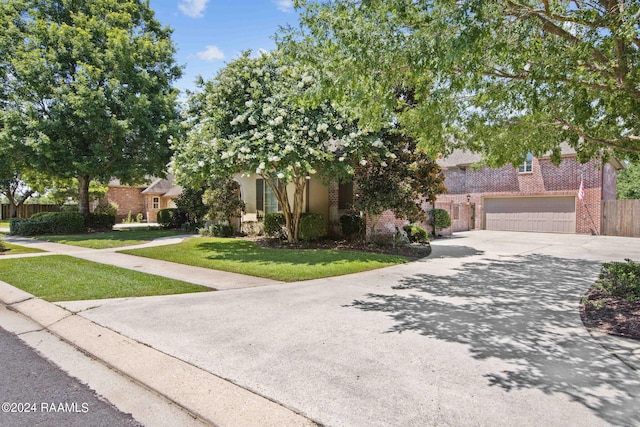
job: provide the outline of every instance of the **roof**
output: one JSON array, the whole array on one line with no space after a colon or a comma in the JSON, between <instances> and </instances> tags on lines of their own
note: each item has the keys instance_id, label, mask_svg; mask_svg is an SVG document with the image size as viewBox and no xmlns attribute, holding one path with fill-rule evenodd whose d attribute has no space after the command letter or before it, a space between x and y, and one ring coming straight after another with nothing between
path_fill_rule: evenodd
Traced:
<instances>
[{"instance_id":1,"label":"roof","mask_svg":"<svg viewBox=\"0 0 640 427\"><path fill-rule=\"evenodd\" d=\"M108 183L107 185L110 187L131 187L131 186L123 184L120 180L116 178L112 178ZM136 186L133 187L137 188L145 188L149 185L147 183Z\"/></svg>"},{"instance_id":2,"label":"roof","mask_svg":"<svg viewBox=\"0 0 640 427\"><path fill-rule=\"evenodd\" d=\"M437 163L442 168L465 167L469 166L482 160L482 154L480 153L459 149L455 149L452 154L444 158L438 159ZM561 143L560 146L562 156L572 156L576 154L576 151L566 143ZM544 157L548 157L552 154L548 152Z\"/></svg>"},{"instance_id":3,"label":"roof","mask_svg":"<svg viewBox=\"0 0 640 427\"><path fill-rule=\"evenodd\" d=\"M174 184L174 176L168 173L165 178L152 177L150 176L146 177L146 184L135 186L135 187L122 184L119 179L115 178L111 179L108 184L109 187L130 187L142 189L141 194L148 194L159 195L167 197L175 197L180 195L183 191L182 187Z\"/></svg>"},{"instance_id":4,"label":"roof","mask_svg":"<svg viewBox=\"0 0 640 427\"><path fill-rule=\"evenodd\" d=\"M174 178L172 174L167 174L165 178L156 178L141 194L156 194L164 196L169 196L174 197L180 195L182 192L182 188L174 184Z\"/></svg>"}]
</instances>

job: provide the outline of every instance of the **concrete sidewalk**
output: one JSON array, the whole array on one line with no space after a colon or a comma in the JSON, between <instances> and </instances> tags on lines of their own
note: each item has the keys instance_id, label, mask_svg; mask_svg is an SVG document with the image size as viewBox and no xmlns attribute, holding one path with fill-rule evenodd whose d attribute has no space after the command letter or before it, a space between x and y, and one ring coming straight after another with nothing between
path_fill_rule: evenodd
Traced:
<instances>
[{"instance_id":1,"label":"concrete sidewalk","mask_svg":"<svg viewBox=\"0 0 640 427\"><path fill-rule=\"evenodd\" d=\"M640 375L633 368L640 355L640 343L590 336L581 324L577 309L581 295L595 279L602 260L640 259L638 239L516 233L472 232L433 242L433 255L425 260L358 274L290 284L248 287L234 291L136 298L89 303L50 304L0 282L0 302L37 321L44 328L188 410L198 421L220 425L313 425L313 420L322 425L525 425L640 425L637 403L640 398ZM95 256L108 251L71 250L74 256Z\"/></svg>"}]
</instances>

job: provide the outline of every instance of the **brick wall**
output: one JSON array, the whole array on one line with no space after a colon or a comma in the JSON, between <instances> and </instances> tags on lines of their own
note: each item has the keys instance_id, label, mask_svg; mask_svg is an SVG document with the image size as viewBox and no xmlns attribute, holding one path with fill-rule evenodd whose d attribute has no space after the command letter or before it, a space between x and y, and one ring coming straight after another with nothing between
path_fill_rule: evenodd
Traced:
<instances>
[{"instance_id":1,"label":"brick wall","mask_svg":"<svg viewBox=\"0 0 640 427\"><path fill-rule=\"evenodd\" d=\"M532 173L518 173L517 169L510 165L495 169L484 168L477 171L454 168L445 171L445 185L449 192L438 197L438 203L444 203L442 207L453 212L454 206L458 206L461 218L454 220L452 215L452 231L460 231L472 228L482 229L482 209L483 197L546 196L576 196L583 176L585 196L583 202L576 199L576 233L585 233L600 232L601 197L606 195L603 189L603 174L606 178L608 194L615 190L615 169L610 165L601 166L600 161L594 160L582 165L574 157L565 157L559 166L555 166L549 159L533 159ZM472 205L475 206L475 224L470 223ZM467 193L471 196L470 203L465 211ZM463 219L463 209L466 215Z\"/></svg>"},{"instance_id":2,"label":"brick wall","mask_svg":"<svg viewBox=\"0 0 640 427\"><path fill-rule=\"evenodd\" d=\"M118 211L116 217L116 222L120 222L128 216L130 211L133 218L140 213L145 214L145 197L141 193L145 188L120 187L118 186L110 186L104 198L99 203L116 203L118 206Z\"/></svg>"}]
</instances>

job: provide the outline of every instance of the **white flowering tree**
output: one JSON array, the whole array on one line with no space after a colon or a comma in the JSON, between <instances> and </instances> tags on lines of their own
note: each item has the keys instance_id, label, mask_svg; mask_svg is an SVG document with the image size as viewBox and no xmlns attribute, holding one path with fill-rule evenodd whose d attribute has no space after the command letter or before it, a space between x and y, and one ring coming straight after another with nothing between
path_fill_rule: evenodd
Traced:
<instances>
[{"instance_id":1,"label":"white flowering tree","mask_svg":"<svg viewBox=\"0 0 640 427\"><path fill-rule=\"evenodd\" d=\"M354 174L354 165L391 156L380 140L365 130L360 130L335 106L328 103L319 103L313 107L303 106L302 99L315 84L316 78L311 70L298 65L287 64L278 52L274 51L253 57L247 52L229 64L213 80L200 82L200 91L191 95L188 137L176 145L173 169L179 180L186 184L202 183L213 178L229 177L238 173L258 174L275 194L284 215L287 234L289 242L297 242L306 184L311 175L318 173L336 180ZM287 187L293 183L294 193L291 199Z\"/></svg>"}]
</instances>

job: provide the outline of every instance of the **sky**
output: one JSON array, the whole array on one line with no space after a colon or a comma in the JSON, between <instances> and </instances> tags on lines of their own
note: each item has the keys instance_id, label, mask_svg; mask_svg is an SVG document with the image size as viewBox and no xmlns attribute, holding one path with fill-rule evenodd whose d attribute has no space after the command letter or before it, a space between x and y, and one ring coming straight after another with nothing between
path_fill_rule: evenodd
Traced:
<instances>
[{"instance_id":1,"label":"sky","mask_svg":"<svg viewBox=\"0 0 640 427\"><path fill-rule=\"evenodd\" d=\"M194 82L199 75L207 80L212 78L226 64L246 50L251 50L257 53L259 49L270 50L276 47L273 38L279 27L288 25L297 26L298 17L291 0L150 0L150 6L155 11L156 17L162 24L173 29L173 39L177 49L177 63L184 66L182 78L174 83L184 97L184 90L196 90Z\"/></svg>"}]
</instances>

